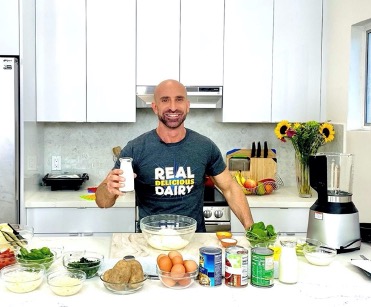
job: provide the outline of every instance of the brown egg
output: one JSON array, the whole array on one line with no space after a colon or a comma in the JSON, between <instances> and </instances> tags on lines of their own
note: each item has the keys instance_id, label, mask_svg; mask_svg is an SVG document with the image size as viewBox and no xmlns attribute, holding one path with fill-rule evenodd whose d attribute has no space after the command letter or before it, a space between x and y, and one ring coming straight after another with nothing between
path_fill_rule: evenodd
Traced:
<instances>
[{"instance_id":1,"label":"brown egg","mask_svg":"<svg viewBox=\"0 0 371 307\"><path fill-rule=\"evenodd\" d=\"M164 256L168 256L166 254L162 253L158 255L157 258L157 265L159 263L159 259Z\"/></svg>"},{"instance_id":2,"label":"brown egg","mask_svg":"<svg viewBox=\"0 0 371 307\"><path fill-rule=\"evenodd\" d=\"M172 278L170 277L170 273L168 273L169 275L162 276L162 281L165 285L169 287L173 287L176 283L176 281Z\"/></svg>"},{"instance_id":3,"label":"brown egg","mask_svg":"<svg viewBox=\"0 0 371 307\"><path fill-rule=\"evenodd\" d=\"M183 264L176 264L172 266L171 271L171 277L176 278L180 278L184 276L185 270L185 266L184 268Z\"/></svg>"},{"instance_id":4,"label":"brown egg","mask_svg":"<svg viewBox=\"0 0 371 307\"><path fill-rule=\"evenodd\" d=\"M172 258L171 259L173 265L178 264L183 264L183 257L181 256L175 256Z\"/></svg>"},{"instance_id":5,"label":"brown egg","mask_svg":"<svg viewBox=\"0 0 371 307\"><path fill-rule=\"evenodd\" d=\"M184 286L182 287L189 285L191 282L192 281L190 277L188 276L189 277L184 277L184 278L177 281L179 285Z\"/></svg>"},{"instance_id":6,"label":"brown egg","mask_svg":"<svg viewBox=\"0 0 371 307\"><path fill-rule=\"evenodd\" d=\"M184 259L183 264L185 268L186 272L192 272L196 270L197 270L198 266L196 262L193 260L185 260Z\"/></svg>"},{"instance_id":7,"label":"brown egg","mask_svg":"<svg viewBox=\"0 0 371 307\"><path fill-rule=\"evenodd\" d=\"M171 259L167 256L166 255L161 257L158 260L158 266L160 269L161 270L166 272L170 272L172 268L172 263Z\"/></svg>"},{"instance_id":8,"label":"brown egg","mask_svg":"<svg viewBox=\"0 0 371 307\"><path fill-rule=\"evenodd\" d=\"M175 250L173 251L168 252L168 256L171 260L172 259L176 256L178 256L182 257L181 253Z\"/></svg>"}]
</instances>

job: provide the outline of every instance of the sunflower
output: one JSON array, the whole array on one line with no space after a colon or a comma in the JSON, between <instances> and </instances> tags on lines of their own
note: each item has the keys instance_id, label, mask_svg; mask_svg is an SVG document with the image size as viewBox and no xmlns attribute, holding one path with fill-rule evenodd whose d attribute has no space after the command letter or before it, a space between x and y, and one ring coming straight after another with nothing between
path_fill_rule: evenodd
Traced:
<instances>
[{"instance_id":1,"label":"sunflower","mask_svg":"<svg viewBox=\"0 0 371 307\"><path fill-rule=\"evenodd\" d=\"M282 120L284 121L279 122L276 127L274 131L275 134L277 138L284 142L285 142L285 137L287 137L287 132L290 127L291 129L291 124L286 120Z\"/></svg>"},{"instance_id":2,"label":"sunflower","mask_svg":"<svg viewBox=\"0 0 371 307\"><path fill-rule=\"evenodd\" d=\"M333 125L329 123L323 123L320 127L320 132L323 137L324 137L325 143L327 143L333 141L335 136L335 131Z\"/></svg>"}]
</instances>

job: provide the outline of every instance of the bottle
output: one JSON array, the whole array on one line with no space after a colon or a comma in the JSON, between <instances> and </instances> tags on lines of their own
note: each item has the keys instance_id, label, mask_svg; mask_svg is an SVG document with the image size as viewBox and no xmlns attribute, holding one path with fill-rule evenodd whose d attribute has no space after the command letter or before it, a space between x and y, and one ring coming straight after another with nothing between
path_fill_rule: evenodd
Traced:
<instances>
[{"instance_id":1,"label":"bottle","mask_svg":"<svg viewBox=\"0 0 371 307\"><path fill-rule=\"evenodd\" d=\"M132 166L132 161L133 159L129 157L124 157L119 159L120 161L120 169L123 170L123 174L121 176L125 177L125 179L124 186L120 187L120 191L123 192L129 192L134 190L134 174Z\"/></svg>"},{"instance_id":2,"label":"bottle","mask_svg":"<svg viewBox=\"0 0 371 307\"><path fill-rule=\"evenodd\" d=\"M280 256L279 265L279 281L283 283L292 284L297 283L298 279L298 259L296 253L296 241L286 240L284 241L280 241L282 247Z\"/></svg>"}]
</instances>

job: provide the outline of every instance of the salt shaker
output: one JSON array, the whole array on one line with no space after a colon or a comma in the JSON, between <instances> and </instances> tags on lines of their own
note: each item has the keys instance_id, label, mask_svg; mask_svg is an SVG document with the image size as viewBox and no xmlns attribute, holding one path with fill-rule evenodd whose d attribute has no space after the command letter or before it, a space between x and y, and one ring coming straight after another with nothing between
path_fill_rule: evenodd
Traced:
<instances>
[{"instance_id":1,"label":"salt shaker","mask_svg":"<svg viewBox=\"0 0 371 307\"><path fill-rule=\"evenodd\" d=\"M124 157L119 159L120 161L120 169L123 170L123 174L121 176L125 177L125 179L124 186L120 187L120 191L123 192L129 192L134 190L134 174L132 165L132 161L133 159L129 157Z\"/></svg>"},{"instance_id":2,"label":"salt shaker","mask_svg":"<svg viewBox=\"0 0 371 307\"><path fill-rule=\"evenodd\" d=\"M283 283L292 284L297 283L298 279L298 259L296 253L296 241L287 240L280 241L282 247L280 256L279 265L279 281Z\"/></svg>"}]
</instances>

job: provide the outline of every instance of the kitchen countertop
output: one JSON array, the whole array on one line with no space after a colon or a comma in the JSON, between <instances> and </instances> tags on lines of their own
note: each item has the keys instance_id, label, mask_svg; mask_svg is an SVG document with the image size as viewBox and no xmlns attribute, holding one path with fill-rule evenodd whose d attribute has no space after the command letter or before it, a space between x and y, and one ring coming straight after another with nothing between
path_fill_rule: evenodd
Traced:
<instances>
[{"instance_id":1,"label":"kitchen countertop","mask_svg":"<svg viewBox=\"0 0 371 307\"><path fill-rule=\"evenodd\" d=\"M370 279L357 268L349 263L351 258L360 258L360 253L371 259L371 245L367 243L362 243L361 250L337 255L336 259L328 266L322 267L309 264L304 257L299 257L299 280L297 284L291 285L281 283L276 279L272 288L261 288L252 286L249 281L248 286L243 288L231 288L223 284L216 287L207 287L199 285L197 281L188 288L181 290L175 290L167 288L158 280L147 280L141 290L133 294L123 296L114 294L106 290L98 277L87 280L81 292L73 296L67 297L59 297L52 293L45 280L39 289L26 294L17 294L9 292L1 283L0 292L1 306L84 306L104 304L104 306L141 305L148 303L152 306L163 306L169 304L176 306L187 306L204 304L208 306L250 306L254 304L258 306L275 306L279 305L290 306L369 306L371 302ZM142 234L120 233L105 237L33 237L31 245L63 246L65 251L78 250L84 249L103 253L105 257L115 258L130 254L136 256L138 260L145 259L154 263L156 256L163 251L153 249L146 244ZM181 251L183 255L190 255L198 258L198 251L200 246L219 246L215 234L209 233L202 234L196 233L191 243ZM238 244L247 248L249 245L245 237L237 235ZM61 266L61 258L52 265L52 270Z\"/></svg>"},{"instance_id":2,"label":"kitchen countertop","mask_svg":"<svg viewBox=\"0 0 371 307\"><path fill-rule=\"evenodd\" d=\"M72 191L51 191L50 188L43 187L37 192L36 192L30 197L25 200L25 207L27 208L48 207L46 208L55 207L69 207L73 208L80 207L97 207L95 201L83 199L79 196L89 195L86 190ZM287 187L283 186L269 195L257 196L259 195L247 196L247 198L251 208L256 207L288 208L293 207L308 208L315 202L316 198L315 190L312 198L300 198L295 187ZM135 192L129 192L117 199L115 207L120 207L135 208Z\"/></svg>"}]
</instances>

